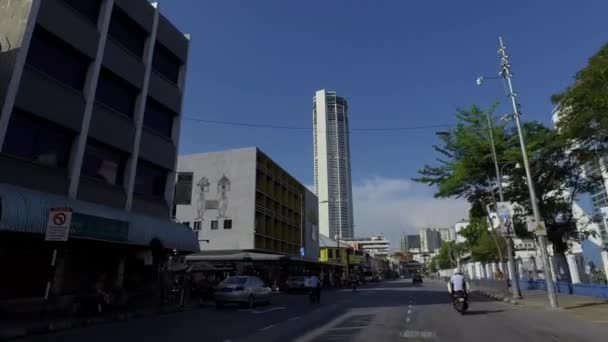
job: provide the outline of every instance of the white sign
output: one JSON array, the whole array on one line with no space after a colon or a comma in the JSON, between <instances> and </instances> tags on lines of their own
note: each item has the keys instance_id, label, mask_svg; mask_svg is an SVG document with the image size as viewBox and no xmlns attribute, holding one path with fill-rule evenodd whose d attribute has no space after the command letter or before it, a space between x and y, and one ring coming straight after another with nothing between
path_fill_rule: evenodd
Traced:
<instances>
[{"instance_id":1,"label":"white sign","mask_svg":"<svg viewBox=\"0 0 608 342\"><path fill-rule=\"evenodd\" d=\"M497 213L498 217L504 228L503 234L508 234L510 235L514 233L513 222L513 208L511 202L497 202Z\"/></svg>"},{"instance_id":2,"label":"white sign","mask_svg":"<svg viewBox=\"0 0 608 342\"><path fill-rule=\"evenodd\" d=\"M72 216L72 212L71 208L51 208L48 218L46 231L45 236L45 241L68 241L69 232Z\"/></svg>"},{"instance_id":3,"label":"white sign","mask_svg":"<svg viewBox=\"0 0 608 342\"><path fill-rule=\"evenodd\" d=\"M547 235L546 229L544 221L541 221L537 223L534 217L535 216L527 216L526 220L527 222L527 230L536 234L537 235Z\"/></svg>"}]
</instances>

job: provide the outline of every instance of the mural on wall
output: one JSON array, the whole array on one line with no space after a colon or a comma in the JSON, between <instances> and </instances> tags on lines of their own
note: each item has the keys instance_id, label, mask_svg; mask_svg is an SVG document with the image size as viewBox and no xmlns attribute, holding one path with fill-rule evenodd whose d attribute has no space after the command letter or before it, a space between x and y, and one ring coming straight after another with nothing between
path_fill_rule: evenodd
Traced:
<instances>
[{"instance_id":1,"label":"mural on wall","mask_svg":"<svg viewBox=\"0 0 608 342\"><path fill-rule=\"evenodd\" d=\"M229 202L229 198L228 194L230 191L231 183L229 179L225 174L219 180L217 184L217 195L216 199L207 199L210 188L210 183L207 177L202 177L197 184L198 191L197 210L197 219L203 221L204 213L209 210L218 210L217 219L226 218Z\"/></svg>"},{"instance_id":2,"label":"mural on wall","mask_svg":"<svg viewBox=\"0 0 608 342\"><path fill-rule=\"evenodd\" d=\"M218 193L219 209L218 218L225 218L227 213L228 205L228 193L230 190L230 181L224 173L218 182Z\"/></svg>"},{"instance_id":3,"label":"mural on wall","mask_svg":"<svg viewBox=\"0 0 608 342\"><path fill-rule=\"evenodd\" d=\"M202 220L203 220L204 214L206 208L205 197L205 193L209 192L209 188L210 184L207 178L206 177L202 177L197 183L197 187L198 189L199 195L197 203L197 219Z\"/></svg>"}]
</instances>

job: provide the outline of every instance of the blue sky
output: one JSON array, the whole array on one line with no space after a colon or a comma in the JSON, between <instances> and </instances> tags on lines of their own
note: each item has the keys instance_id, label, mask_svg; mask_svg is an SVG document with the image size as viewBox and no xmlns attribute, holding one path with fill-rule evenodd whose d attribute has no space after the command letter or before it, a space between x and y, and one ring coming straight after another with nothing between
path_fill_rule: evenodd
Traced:
<instances>
[{"instance_id":1,"label":"blue sky","mask_svg":"<svg viewBox=\"0 0 608 342\"><path fill-rule=\"evenodd\" d=\"M311 127L311 96L323 87L349 99L351 128L423 126L454 123L454 109L475 104L487 106L498 100L503 101L498 111L502 114L509 112L502 84L494 81L477 88L474 81L479 74L495 75L498 70L497 37L503 35L511 54L516 88L519 93L525 120L538 120L549 123L551 110L550 95L566 86L574 74L605 41L608 1L537 0L501 2L484 0L437 1L357 0L182 0L160 2L160 8L181 30L192 35L187 91L183 116L214 120ZM424 163L433 163L434 129L389 132L353 132L351 136L353 179L355 190L355 217L357 233L382 232L394 238L398 231L413 231L427 224L444 225L466 214L466 206L456 201L436 201L431 198L432 189L408 181ZM186 120L183 124L180 153L184 154L257 145L305 184L313 183L312 138L311 132L248 128L198 123ZM376 192L387 190L387 184L395 186L385 198L378 198ZM437 209L445 209L445 214L437 215ZM389 214L384 211L396 205Z\"/></svg>"}]
</instances>

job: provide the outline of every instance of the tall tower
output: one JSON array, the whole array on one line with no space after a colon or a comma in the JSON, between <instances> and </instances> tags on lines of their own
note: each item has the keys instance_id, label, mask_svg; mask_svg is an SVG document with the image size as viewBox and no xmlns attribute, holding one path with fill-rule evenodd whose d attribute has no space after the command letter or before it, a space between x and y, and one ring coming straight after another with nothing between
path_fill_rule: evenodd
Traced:
<instances>
[{"instance_id":1,"label":"tall tower","mask_svg":"<svg viewBox=\"0 0 608 342\"><path fill-rule=\"evenodd\" d=\"M346 99L337 96L335 92L323 90L318 90L313 100L313 123L315 192L319 200L319 232L333 239L336 235L341 239L354 239L354 231L352 193L350 152L348 120L348 105Z\"/></svg>"}]
</instances>

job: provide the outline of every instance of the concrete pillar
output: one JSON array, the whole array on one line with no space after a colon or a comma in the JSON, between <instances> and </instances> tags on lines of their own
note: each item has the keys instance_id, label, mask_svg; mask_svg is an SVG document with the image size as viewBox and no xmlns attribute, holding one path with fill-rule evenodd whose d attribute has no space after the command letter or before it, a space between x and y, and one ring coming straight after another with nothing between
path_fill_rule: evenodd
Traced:
<instances>
[{"instance_id":1,"label":"concrete pillar","mask_svg":"<svg viewBox=\"0 0 608 342\"><path fill-rule=\"evenodd\" d=\"M601 253L601 257L603 266L604 274L608 276L608 252L607 250L603 250Z\"/></svg>"},{"instance_id":2,"label":"concrete pillar","mask_svg":"<svg viewBox=\"0 0 608 342\"><path fill-rule=\"evenodd\" d=\"M62 293L64 286L65 279L66 275L66 255L64 254L58 253L56 260L52 288L52 292L54 295L58 295Z\"/></svg>"},{"instance_id":3,"label":"concrete pillar","mask_svg":"<svg viewBox=\"0 0 608 342\"><path fill-rule=\"evenodd\" d=\"M127 258L123 257L119 259L116 276L115 282L115 286L118 288L122 288L124 283L125 267L125 261L126 259Z\"/></svg>"},{"instance_id":4,"label":"concrete pillar","mask_svg":"<svg viewBox=\"0 0 608 342\"><path fill-rule=\"evenodd\" d=\"M573 284L577 284L581 283L580 273L579 272L579 268L577 264L576 256L577 255L568 253L566 256L567 262L571 277L571 280Z\"/></svg>"},{"instance_id":5,"label":"concrete pillar","mask_svg":"<svg viewBox=\"0 0 608 342\"><path fill-rule=\"evenodd\" d=\"M471 279L475 279L475 273L473 265L473 263L468 263L466 264L467 272L468 274Z\"/></svg>"},{"instance_id":6,"label":"concrete pillar","mask_svg":"<svg viewBox=\"0 0 608 342\"><path fill-rule=\"evenodd\" d=\"M530 260L532 275L532 279L535 280L537 279L538 274L538 270L537 266L536 259L533 255L531 258L530 256Z\"/></svg>"},{"instance_id":7,"label":"concrete pillar","mask_svg":"<svg viewBox=\"0 0 608 342\"><path fill-rule=\"evenodd\" d=\"M551 255L547 258L549 259L550 270L544 270L545 274L549 274L546 272L551 272L552 278L555 282L558 278L557 277L557 273L552 271L556 270L554 259Z\"/></svg>"},{"instance_id":8,"label":"concrete pillar","mask_svg":"<svg viewBox=\"0 0 608 342\"><path fill-rule=\"evenodd\" d=\"M487 263L486 265L485 263L485 269L486 277L489 279L493 279L492 265L491 263Z\"/></svg>"},{"instance_id":9,"label":"concrete pillar","mask_svg":"<svg viewBox=\"0 0 608 342\"><path fill-rule=\"evenodd\" d=\"M483 279L483 275L482 266L481 262L475 262L475 265L474 263L477 279Z\"/></svg>"},{"instance_id":10,"label":"concrete pillar","mask_svg":"<svg viewBox=\"0 0 608 342\"><path fill-rule=\"evenodd\" d=\"M527 278L528 277L528 273L527 273L522 259L517 259L516 261L519 277L521 279Z\"/></svg>"},{"instance_id":11,"label":"concrete pillar","mask_svg":"<svg viewBox=\"0 0 608 342\"><path fill-rule=\"evenodd\" d=\"M496 262L492 262L494 263L491 263L491 269L493 277L495 277L495 275L498 269L498 266Z\"/></svg>"}]
</instances>

